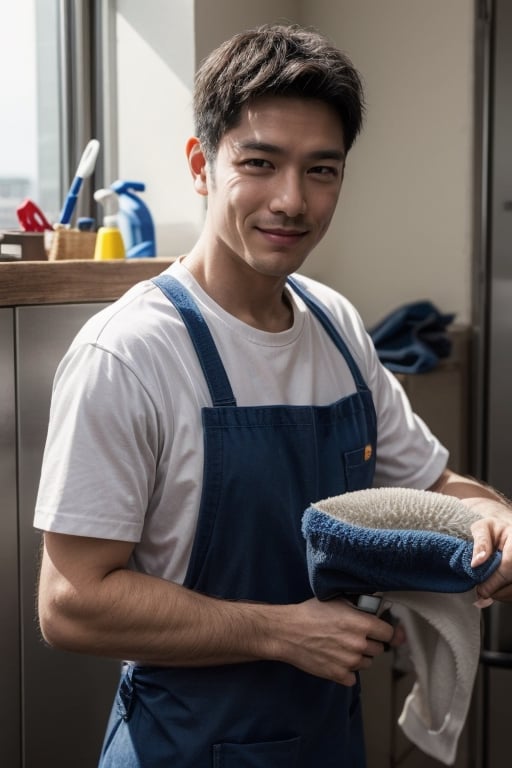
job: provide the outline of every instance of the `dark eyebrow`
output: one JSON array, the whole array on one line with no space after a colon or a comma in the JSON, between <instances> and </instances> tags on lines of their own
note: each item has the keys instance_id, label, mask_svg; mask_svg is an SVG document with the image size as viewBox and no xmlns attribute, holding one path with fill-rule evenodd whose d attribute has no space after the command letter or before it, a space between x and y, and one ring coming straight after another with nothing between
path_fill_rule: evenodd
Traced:
<instances>
[{"instance_id":1,"label":"dark eyebrow","mask_svg":"<svg viewBox=\"0 0 512 768\"><path fill-rule=\"evenodd\" d=\"M284 154L284 150L280 147L269 143L250 140L237 142L237 146L240 150L247 151L258 151L270 154ZM316 150L308 155L308 159L312 161L331 160L337 161L343 163L346 157L344 152L338 149L329 149Z\"/></svg>"},{"instance_id":2,"label":"dark eyebrow","mask_svg":"<svg viewBox=\"0 0 512 768\"><path fill-rule=\"evenodd\" d=\"M346 156L344 152L340 150L334 149L327 149L325 150L321 150L311 153L310 157L313 160L334 160L340 162L345 162Z\"/></svg>"}]
</instances>

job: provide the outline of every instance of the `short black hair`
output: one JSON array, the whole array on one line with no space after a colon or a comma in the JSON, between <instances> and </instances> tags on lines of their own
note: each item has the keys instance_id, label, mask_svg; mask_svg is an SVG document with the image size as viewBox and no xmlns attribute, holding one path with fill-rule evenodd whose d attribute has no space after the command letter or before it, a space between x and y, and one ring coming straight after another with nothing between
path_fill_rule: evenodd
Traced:
<instances>
[{"instance_id":1,"label":"short black hair","mask_svg":"<svg viewBox=\"0 0 512 768\"><path fill-rule=\"evenodd\" d=\"M268 24L236 34L213 51L203 62L197 72L195 80L194 103L195 131L208 161L214 160L221 137L238 123L243 106L258 97L271 95L318 99L327 103L337 112L341 120L346 152L350 149L362 127L365 107L362 79L348 57L318 31L294 25Z\"/></svg>"}]
</instances>

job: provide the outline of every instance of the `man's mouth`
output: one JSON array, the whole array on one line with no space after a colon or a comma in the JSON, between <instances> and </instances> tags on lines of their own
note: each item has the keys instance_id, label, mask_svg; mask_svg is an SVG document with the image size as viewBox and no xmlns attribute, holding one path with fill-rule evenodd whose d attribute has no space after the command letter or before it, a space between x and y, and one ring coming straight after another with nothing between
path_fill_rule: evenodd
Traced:
<instances>
[{"instance_id":1,"label":"man's mouth","mask_svg":"<svg viewBox=\"0 0 512 768\"><path fill-rule=\"evenodd\" d=\"M305 229L274 227L257 226L256 229L267 238L274 242L287 243L296 242L305 236L309 232Z\"/></svg>"}]
</instances>

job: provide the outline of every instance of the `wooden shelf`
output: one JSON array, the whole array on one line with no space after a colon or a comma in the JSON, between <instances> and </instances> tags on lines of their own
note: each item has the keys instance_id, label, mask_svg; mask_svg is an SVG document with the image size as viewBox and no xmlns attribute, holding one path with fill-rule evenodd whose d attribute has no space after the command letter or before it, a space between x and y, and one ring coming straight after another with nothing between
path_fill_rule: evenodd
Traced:
<instances>
[{"instance_id":1,"label":"wooden shelf","mask_svg":"<svg viewBox=\"0 0 512 768\"><path fill-rule=\"evenodd\" d=\"M171 258L148 258L106 261L82 260L4 262L0 263L0 306L32 305L83 302L114 301L136 283L153 277L168 267L175 260Z\"/></svg>"}]
</instances>

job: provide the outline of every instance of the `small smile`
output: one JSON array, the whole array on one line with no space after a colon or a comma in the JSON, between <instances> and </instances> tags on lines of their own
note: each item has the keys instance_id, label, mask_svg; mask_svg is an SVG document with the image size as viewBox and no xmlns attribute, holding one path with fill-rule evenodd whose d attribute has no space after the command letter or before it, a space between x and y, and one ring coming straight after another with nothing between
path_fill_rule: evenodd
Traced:
<instances>
[{"instance_id":1,"label":"small smile","mask_svg":"<svg viewBox=\"0 0 512 768\"><path fill-rule=\"evenodd\" d=\"M255 228L267 238L277 242L295 242L303 237L309 232L303 229L277 228L273 227L263 227L259 226Z\"/></svg>"}]
</instances>

